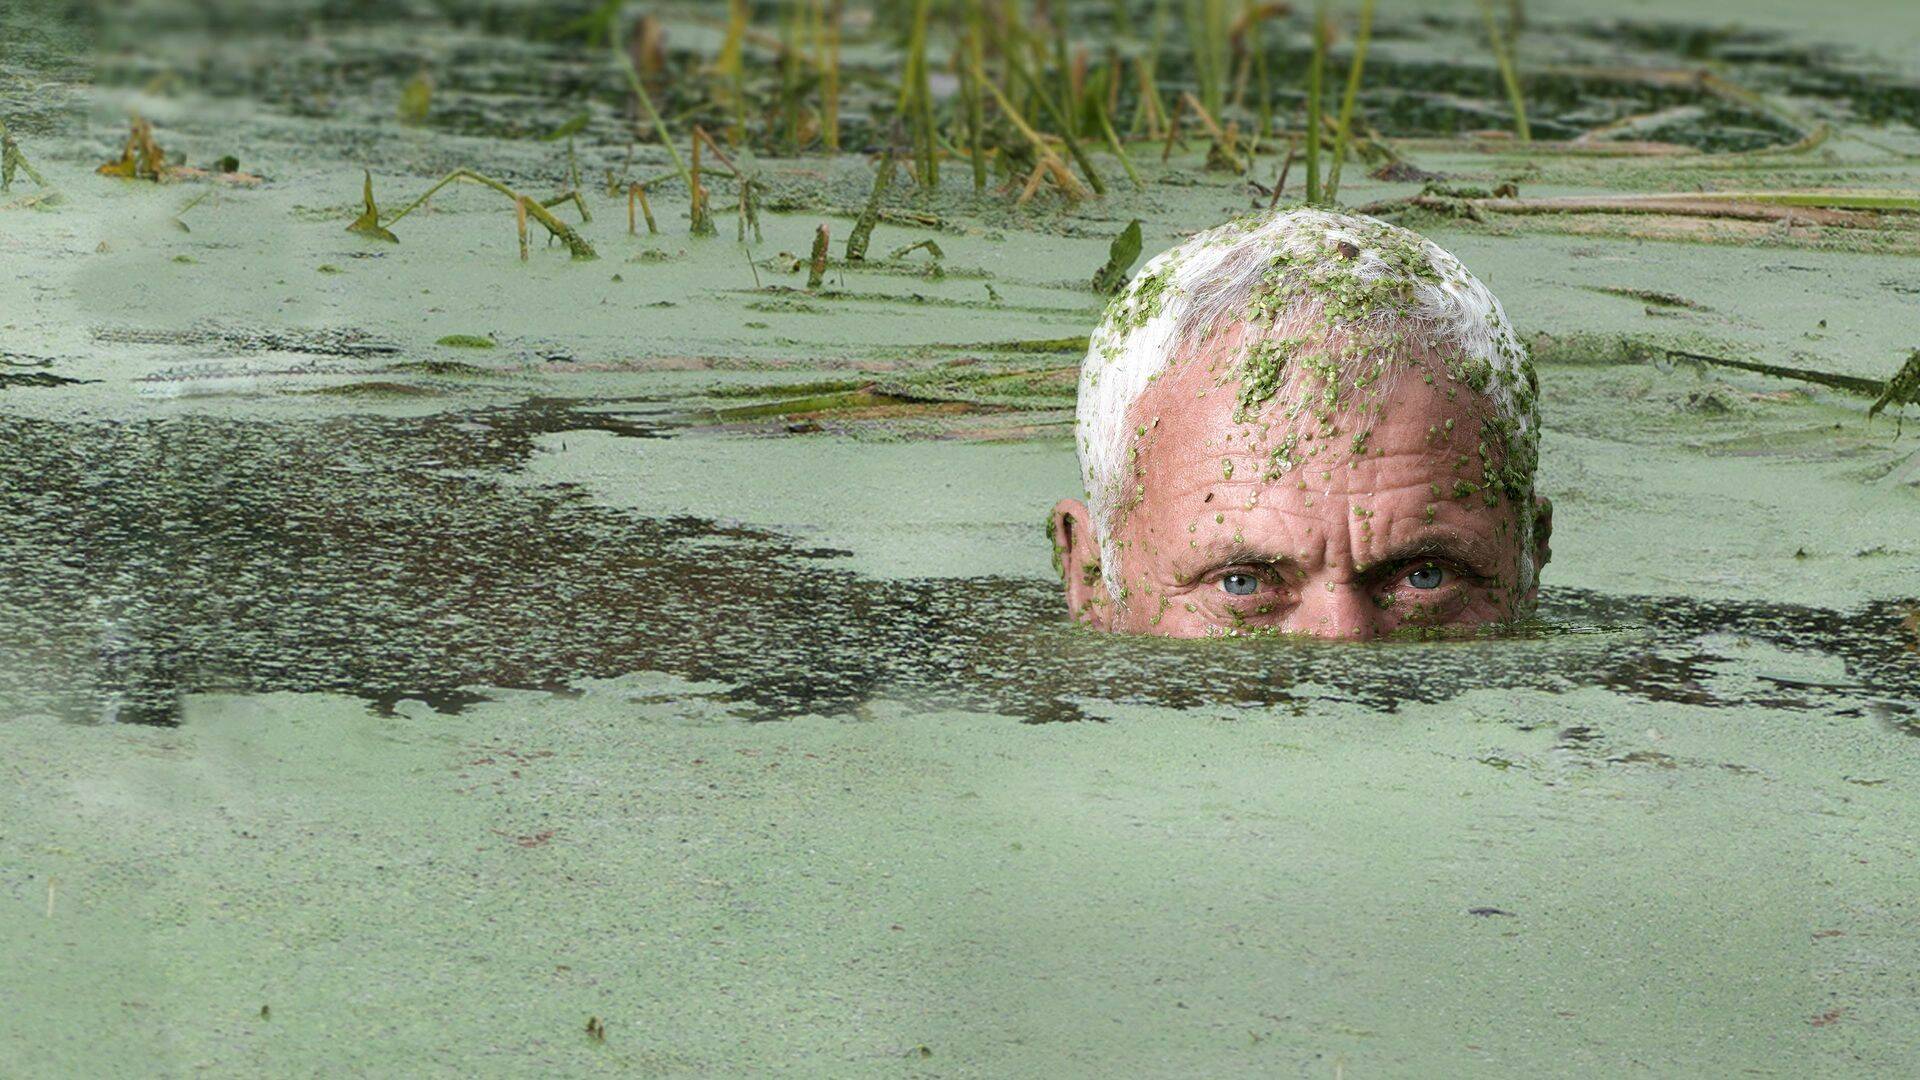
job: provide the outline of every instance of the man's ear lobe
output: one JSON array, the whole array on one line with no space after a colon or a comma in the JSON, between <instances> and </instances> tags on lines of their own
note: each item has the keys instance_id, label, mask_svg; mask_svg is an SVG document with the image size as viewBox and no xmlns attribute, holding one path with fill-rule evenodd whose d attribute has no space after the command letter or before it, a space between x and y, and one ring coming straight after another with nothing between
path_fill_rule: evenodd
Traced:
<instances>
[{"instance_id":1,"label":"man's ear lobe","mask_svg":"<svg viewBox=\"0 0 1920 1080\"><path fill-rule=\"evenodd\" d=\"M1535 523L1533 533L1535 563L1536 569L1544 567L1549 560L1551 553L1550 542L1553 520L1553 510L1551 500L1544 496L1538 496L1535 501Z\"/></svg>"},{"instance_id":2,"label":"man's ear lobe","mask_svg":"<svg viewBox=\"0 0 1920 1080\"><path fill-rule=\"evenodd\" d=\"M1101 571L1101 554L1094 540L1090 514L1081 500L1067 499L1055 504L1050 517L1050 535L1054 552L1055 568L1061 575L1070 615L1073 620L1105 630L1112 606Z\"/></svg>"}]
</instances>

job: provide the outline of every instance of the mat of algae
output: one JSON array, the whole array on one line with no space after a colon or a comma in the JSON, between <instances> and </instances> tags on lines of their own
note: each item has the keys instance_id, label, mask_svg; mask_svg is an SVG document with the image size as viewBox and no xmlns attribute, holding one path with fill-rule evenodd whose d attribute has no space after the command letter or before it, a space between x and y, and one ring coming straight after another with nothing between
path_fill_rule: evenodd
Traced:
<instances>
[{"instance_id":1,"label":"mat of algae","mask_svg":"<svg viewBox=\"0 0 1920 1080\"><path fill-rule=\"evenodd\" d=\"M495 195L449 191L384 247L347 235L365 165L390 206L462 163L547 191L565 168L551 131L598 85L582 170L621 167L617 76L520 32L533 16L303 11L299 37L234 15L216 40L164 4L92 25L27 5L4 14L0 109L62 201L0 211L0 775L0 1073L11 1075L1112 1075L1903 1075L1920 1066L1920 444L1858 395L1672 357L1663 348L1883 380L1909 351L1920 270L1904 225L1837 234L1799 226L1675 238L1684 223L1524 219L1419 222L1491 282L1543 360L1543 489L1557 505L1541 635L1479 643L1301 647L1103 640L1063 627L1038 519L1076 480L1068 428L1073 354L992 347L1084 334L1101 305L1082 283L1135 216L1153 252L1253 201L1244 183L1176 156L1142 193L1021 216L953 190L879 226L876 254L935 236L945 255L836 270L815 296L788 264L823 218L843 237L872 173L860 156L761 161L780 206L753 247L685 237L684 193L661 189L663 236L628 239L619 202L589 191L596 263L537 248L525 265ZM1892 4L1807 27L1799 5L1677 2L1596 18L1576 4L1529 3L1533 61L1674 63L1703 48L1736 76L1836 129L1814 152L1662 161L1537 156L1440 137L1498 104L1467 4L1376 43L1393 85L1431 91L1393 116L1420 166L1484 184L1528 168L1525 193L1916 185L1915 18ZM265 182L210 195L97 178L133 105L192 163L234 153ZM401 84L425 64L439 81L425 129L392 122ZM1347 174L1353 204L1414 190ZM710 52L719 32L694 18L678 40ZM1791 135L1755 118L1745 139L1776 146Z\"/></svg>"}]
</instances>

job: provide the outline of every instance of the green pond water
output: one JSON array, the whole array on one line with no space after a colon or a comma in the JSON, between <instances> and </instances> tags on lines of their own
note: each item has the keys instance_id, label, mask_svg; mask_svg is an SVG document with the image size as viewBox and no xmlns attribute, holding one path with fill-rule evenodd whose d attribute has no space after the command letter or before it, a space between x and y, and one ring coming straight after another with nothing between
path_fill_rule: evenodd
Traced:
<instances>
[{"instance_id":1,"label":"green pond water","mask_svg":"<svg viewBox=\"0 0 1920 1080\"><path fill-rule=\"evenodd\" d=\"M1023 214L972 199L962 165L939 195L903 192L873 238L876 255L931 237L943 250L836 268L812 295L788 259L828 220L838 249L873 175L865 157L763 159L772 195L757 243L687 237L683 190L655 195L663 234L627 236L623 201L587 183L593 263L548 246L519 262L510 206L490 191L449 189L381 244L350 235L364 166L390 209L463 163L545 192L565 176L565 145L536 138L592 100L580 171L620 170L628 149L611 69L519 33L530 7L302 8L206 37L196 16L159 4L106 20L30 5L4 15L0 115L63 199L0 209L0 1048L0 1075L1339 1076L1910 1075L1920 1062L1920 441L1859 394L1661 354L1650 341L1855 379L1886 379L1911 347L1920 263L1894 232L1869 244L1760 233L1747 242L1682 243L1521 223L1426 222L1542 341L1542 490L1556 505L1539 628L1497 641L1321 646L1107 639L1066 627L1040 518L1079 482L1069 433L1072 354L993 347L1085 334L1102 307L1084 283L1126 221L1142 219L1150 253L1257 201L1240 178L1200 171L1198 152L1150 164L1147 191ZM1899 94L1919 31L1892 6L1816 28L1787 4L1741 7L1748 30L1713 40L1744 78L1836 122L1832 145L1766 166L1547 161L1528 193L1778 186L1916 187L1920 118ZM1564 65L1616 60L1640 22L1727 26L1731 4L1623 5L1616 20L1542 2L1533 47ZM259 186L137 185L92 174L118 147L131 106L192 164L235 153ZM1378 43L1414 73L1479 25L1469 4ZM1520 158L1459 146L1421 150L1418 163L1474 183L1499 180ZM392 119L400 84L424 63L438 74L436 120L405 128ZM675 8L682 46L712 52L718 24ZM1348 174L1355 205L1419 186Z\"/></svg>"}]
</instances>

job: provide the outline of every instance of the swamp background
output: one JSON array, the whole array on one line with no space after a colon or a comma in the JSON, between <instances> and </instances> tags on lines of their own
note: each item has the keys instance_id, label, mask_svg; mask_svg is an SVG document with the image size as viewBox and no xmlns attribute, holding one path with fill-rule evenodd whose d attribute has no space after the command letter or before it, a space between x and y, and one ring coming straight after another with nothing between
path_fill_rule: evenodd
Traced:
<instances>
[{"instance_id":1,"label":"swamp background","mask_svg":"<svg viewBox=\"0 0 1920 1080\"><path fill-rule=\"evenodd\" d=\"M1909 2L1456 2L1313 6L1213 0L715 3L12 3L0 8L0 747L0 1071L10 1075L1301 1075L1905 1075L1920 1069L1920 443L1900 426L1920 379L1920 15ZM1074 366L1104 300L1093 280L1132 221L1147 256L1227 217L1315 196L1422 228L1489 282L1537 354L1546 422L1540 487L1557 505L1541 632L1517 640L1323 647L1101 640L1063 626L1041 516L1078 482L1070 435ZM1319 25L1322 116L1308 108Z\"/></svg>"}]
</instances>

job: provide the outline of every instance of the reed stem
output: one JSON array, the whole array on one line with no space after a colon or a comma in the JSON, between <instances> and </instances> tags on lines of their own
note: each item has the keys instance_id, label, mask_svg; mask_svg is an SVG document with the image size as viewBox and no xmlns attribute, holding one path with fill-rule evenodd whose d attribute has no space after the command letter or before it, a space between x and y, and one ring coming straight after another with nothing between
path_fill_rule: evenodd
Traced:
<instances>
[{"instance_id":1,"label":"reed stem","mask_svg":"<svg viewBox=\"0 0 1920 1080\"><path fill-rule=\"evenodd\" d=\"M1351 139L1353 114L1370 38L1375 0L1363 0L1351 63L1338 117L1336 139L1325 199L1332 204L1336 199L1344 162Z\"/></svg>"},{"instance_id":2,"label":"reed stem","mask_svg":"<svg viewBox=\"0 0 1920 1080\"><path fill-rule=\"evenodd\" d=\"M1516 138L1522 143L1530 141L1530 128L1527 120L1523 95L1511 53L1511 43L1502 33L1498 25L1492 0L1479 0L1495 59L1514 114Z\"/></svg>"},{"instance_id":3,"label":"reed stem","mask_svg":"<svg viewBox=\"0 0 1920 1080\"><path fill-rule=\"evenodd\" d=\"M612 49L628 79L629 85L652 126L654 133L659 137L682 180L691 183L687 166L679 154L669 130L657 111L626 51L616 41Z\"/></svg>"},{"instance_id":4,"label":"reed stem","mask_svg":"<svg viewBox=\"0 0 1920 1080\"><path fill-rule=\"evenodd\" d=\"M1327 49L1330 25L1326 9L1323 3L1317 10L1313 28L1313 48L1309 66L1306 108L1307 122L1305 156L1306 178L1306 204L1318 206L1321 202L1320 147L1322 135L1322 83L1325 54Z\"/></svg>"}]
</instances>

